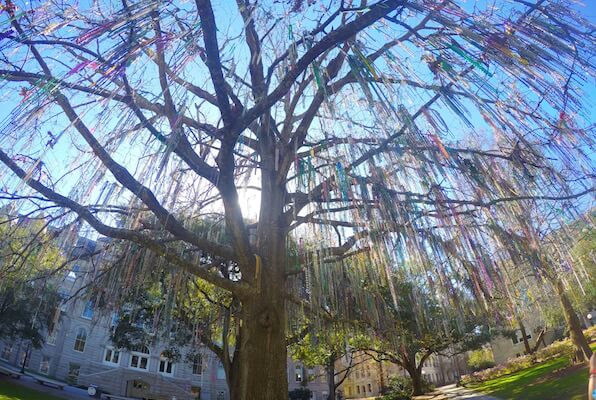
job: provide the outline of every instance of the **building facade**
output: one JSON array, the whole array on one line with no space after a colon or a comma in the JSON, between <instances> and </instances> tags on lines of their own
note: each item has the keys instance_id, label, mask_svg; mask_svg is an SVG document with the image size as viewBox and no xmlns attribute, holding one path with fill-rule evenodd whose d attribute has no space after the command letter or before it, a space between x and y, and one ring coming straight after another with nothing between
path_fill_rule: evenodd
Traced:
<instances>
[{"instance_id":1,"label":"building facade","mask_svg":"<svg viewBox=\"0 0 596 400\"><path fill-rule=\"evenodd\" d=\"M343 399L366 398L380 396L383 390L389 383L391 377L400 376L409 377L407 371L398 365L385 361L378 361L369 355L358 351L354 356L349 374L339 387ZM435 386L440 386L457 382L463 374L468 373L467 354L459 354L448 357L440 355L432 355L424 362L422 370L423 379ZM341 371L351 364L348 358L337 361L336 370Z\"/></svg>"},{"instance_id":2,"label":"building facade","mask_svg":"<svg viewBox=\"0 0 596 400\"><path fill-rule=\"evenodd\" d=\"M518 328L514 333L513 337L497 336L491 339L490 345L493 352L495 362L497 365L505 362L508 360L525 354L525 348L522 331ZM540 343L538 348L542 348L551 344L561 336L561 332L559 332L555 329L545 329L537 324L530 324L526 329L526 336L529 346L533 349L536 345L536 340L540 337ZM543 335L539 335L543 328L545 331Z\"/></svg>"},{"instance_id":3,"label":"building facade","mask_svg":"<svg viewBox=\"0 0 596 400\"><path fill-rule=\"evenodd\" d=\"M107 314L95 308L93 302L76 295L82 293L85 285L95 273L95 263L80 260L60 278L60 294L65 300L57 311L54 326L51 332L46 332L46 341L41 349L31 349L26 343L0 341L0 361L19 368L24 364L28 372L67 382L85 388L96 385L98 391L117 395L157 400L229 400L229 395L224 368L215 354L205 347L191 353L190 349L180 349L181 357L176 363L161 354L165 347L157 343L128 350L115 348L109 339L117 321L117 314ZM288 365L288 381L290 390L300 387L307 387L312 391L314 400L324 400L327 395L327 386L324 373L318 368L308 368L290 359ZM79 238L74 253L93 252L101 243ZM199 355L189 360L185 355L189 353Z\"/></svg>"}]
</instances>

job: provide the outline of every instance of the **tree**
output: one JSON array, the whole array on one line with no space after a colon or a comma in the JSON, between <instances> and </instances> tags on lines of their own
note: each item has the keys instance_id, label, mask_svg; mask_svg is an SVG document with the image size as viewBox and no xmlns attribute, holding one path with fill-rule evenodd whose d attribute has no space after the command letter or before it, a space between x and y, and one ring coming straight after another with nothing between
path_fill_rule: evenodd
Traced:
<instances>
[{"instance_id":1,"label":"tree","mask_svg":"<svg viewBox=\"0 0 596 400\"><path fill-rule=\"evenodd\" d=\"M48 280L56 265L61 265L63 260L58 248L53 241L53 234L48 230L43 217L31 218L3 215L0 219L0 338L9 341L20 341L28 343L35 348L39 348L43 345L46 333L52 330L56 322L58 307L61 300L57 287Z\"/></svg>"},{"instance_id":2,"label":"tree","mask_svg":"<svg viewBox=\"0 0 596 400\"><path fill-rule=\"evenodd\" d=\"M407 371L412 381L413 396L424 394L424 384L422 372L425 363L432 354L440 354L453 356L479 347L489 340L488 328L483 322L482 315L461 315L456 308L447 309L439 304L435 299L435 295L412 280L400 279L399 284L396 283L396 290L399 295L399 300L394 308L390 307L390 316L391 325L382 332L376 333L381 341L376 346L369 349L370 353L380 360L386 360L398 365Z\"/></svg>"},{"instance_id":3,"label":"tree","mask_svg":"<svg viewBox=\"0 0 596 400\"><path fill-rule=\"evenodd\" d=\"M286 332L292 307L316 315L374 311L375 304L354 285L348 297L356 301L348 306L342 293L345 281L386 280L396 252L431 252L419 239L420 231L439 230L445 235L465 216L525 199L547 202L575 199L594 191L582 167L591 135L581 128L582 81L593 74L591 25L562 0L517 1L502 8L470 9L450 1L381 0L375 3L290 1L254 3L238 0L234 10L202 0L189 4L141 2L97 3L87 6L48 2L31 9L5 0L2 9L11 26L0 37L2 91L13 110L3 126L0 160L10 171L2 197L64 214L56 223L68 224L79 218L100 235L145 247L168 262L233 295L239 304L240 332L230 363L233 379L231 390L233 399L286 398ZM194 234L188 227L201 213L218 213L225 222L229 244ZM298 241L305 231L320 238L319 249L298 249L300 263L289 266L286 251L290 234ZM243 190L255 192L260 202L256 223L246 224L241 205ZM340 271L343 258L370 257L366 270ZM233 261L238 271L233 280L223 276L218 268L221 259ZM288 292L296 280L308 281L309 289L301 296ZM512 169L515 179L508 183L495 173L496 167ZM142 213L151 213L159 223L143 226ZM202 263L201 253L207 253L218 261ZM188 220L179 219L180 210L187 210ZM449 143L447 132L459 132Z\"/></svg>"},{"instance_id":4,"label":"tree","mask_svg":"<svg viewBox=\"0 0 596 400\"><path fill-rule=\"evenodd\" d=\"M290 352L294 358L302 361L307 366L323 366L325 371L329 394L326 400L335 400L337 388L348 378L353 369L371 357L369 357L356 361L354 356L360 351L371 347L371 341L366 332L354 326L328 323L316 328L311 328L311 332L307 332L303 338L299 338L295 343L290 344ZM338 362L342 359L349 359L348 364L337 369Z\"/></svg>"},{"instance_id":5,"label":"tree","mask_svg":"<svg viewBox=\"0 0 596 400\"><path fill-rule=\"evenodd\" d=\"M583 333L580 321L576 312L574 309L557 268L555 267L557 258L545 251L543 252L538 251L538 246L536 242L537 234L529 224L521 223L524 228L525 235L507 231L494 223L491 227L492 229L503 243L512 257L520 264L525 260L542 278L551 284L560 303L567 327L569 330L571 340L576 349L576 355L578 360L588 362L592 354L590 347Z\"/></svg>"}]
</instances>

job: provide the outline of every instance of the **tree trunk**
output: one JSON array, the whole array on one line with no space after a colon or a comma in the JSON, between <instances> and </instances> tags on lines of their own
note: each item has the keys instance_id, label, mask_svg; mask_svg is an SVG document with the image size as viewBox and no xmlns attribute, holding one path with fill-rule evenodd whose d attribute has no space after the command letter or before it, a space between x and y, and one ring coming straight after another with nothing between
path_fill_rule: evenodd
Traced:
<instances>
[{"instance_id":1,"label":"tree trunk","mask_svg":"<svg viewBox=\"0 0 596 400\"><path fill-rule=\"evenodd\" d=\"M234 360L234 365L230 389L231 400L260 400L265 399L284 400L288 398L287 377L287 355L285 339L285 311L283 302L280 298L272 299L268 296L260 296L256 301L243 303L242 309L243 317L240 335L240 343L235 344L240 347Z\"/></svg>"},{"instance_id":2,"label":"tree trunk","mask_svg":"<svg viewBox=\"0 0 596 400\"><path fill-rule=\"evenodd\" d=\"M412 395L413 394L414 396L419 395L423 395L424 393L422 376L422 372L421 368L418 368L414 367L412 368L407 368L407 370L409 374L412 381L413 391Z\"/></svg>"},{"instance_id":3,"label":"tree trunk","mask_svg":"<svg viewBox=\"0 0 596 400\"><path fill-rule=\"evenodd\" d=\"M335 355L332 354L328 359L326 369L328 389L328 396L327 400L335 400L336 398L335 393L336 389L335 382L334 377L335 379Z\"/></svg>"},{"instance_id":4,"label":"tree trunk","mask_svg":"<svg viewBox=\"0 0 596 400\"><path fill-rule=\"evenodd\" d=\"M578 360L588 362L592 354L592 352L586 339L582 331L579 319L566 293L561 280L557 279L555 280L554 285L562 307L565 320L570 333L571 340L576 348L576 353Z\"/></svg>"},{"instance_id":5,"label":"tree trunk","mask_svg":"<svg viewBox=\"0 0 596 400\"><path fill-rule=\"evenodd\" d=\"M257 266L260 259L260 272L255 265L254 277L254 286L256 293L252 296L242 299L242 323L237 345L240 350L234 358L233 365L233 383L230 388L231 400L287 400L288 393L286 330L285 286L286 274L286 246L287 225L284 221L283 211L285 204L285 186L276 183L276 172L274 168L273 151L263 153L261 203L256 243L250 243L256 252Z\"/></svg>"},{"instance_id":6,"label":"tree trunk","mask_svg":"<svg viewBox=\"0 0 596 400\"><path fill-rule=\"evenodd\" d=\"M281 400L287 400L288 394L285 298L283 292L285 288L285 275L284 271L285 253L285 246L279 244L280 240L272 240L270 248L258 250L261 257L261 272L255 273L255 280L261 280L254 285L257 292L250 298L242 300L242 323L237 345L240 350L234 358L233 384L230 390L232 400L260 400L264 399Z\"/></svg>"},{"instance_id":7,"label":"tree trunk","mask_svg":"<svg viewBox=\"0 0 596 400\"><path fill-rule=\"evenodd\" d=\"M379 381L380 393L383 394L384 394L385 390L385 385L384 376L383 365L382 361L378 361L379 367L379 377L380 377Z\"/></svg>"}]
</instances>

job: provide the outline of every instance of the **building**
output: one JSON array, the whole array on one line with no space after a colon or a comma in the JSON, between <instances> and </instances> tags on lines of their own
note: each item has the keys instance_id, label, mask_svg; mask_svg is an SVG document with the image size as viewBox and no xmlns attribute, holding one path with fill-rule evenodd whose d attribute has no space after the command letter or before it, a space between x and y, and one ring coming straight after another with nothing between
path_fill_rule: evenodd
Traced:
<instances>
[{"instance_id":1,"label":"building","mask_svg":"<svg viewBox=\"0 0 596 400\"><path fill-rule=\"evenodd\" d=\"M492 338L490 343L493 353L496 365L506 362L508 360L525 354L525 348L522 331L518 329L513 332L513 337L499 336ZM536 346L536 341L540 338L539 348L545 347L552 343L560 337L562 332L559 332L555 329L548 329L544 328L544 332L541 336L542 327L538 324L529 324L525 327L527 342L532 349Z\"/></svg>"},{"instance_id":2,"label":"building","mask_svg":"<svg viewBox=\"0 0 596 400\"><path fill-rule=\"evenodd\" d=\"M295 389L305 387L311 390L312 394L312 400L326 400L329 393L327 377L325 370L321 367L308 367L288 357L288 365L287 369L288 373L288 390L291 391Z\"/></svg>"},{"instance_id":3,"label":"building","mask_svg":"<svg viewBox=\"0 0 596 400\"><path fill-rule=\"evenodd\" d=\"M353 357L351 370L348 376L338 388L345 399L375 397L381 395L383 390L388 384L391 377L400 376L409 376L406 370L395 364L385 361L378 361L365 353L357 352ZM432 355L424 362L422 371L423 377L426 381L436 386L457 382L462 375L468 372L467 359L465 354L448 357L440 355ZM342 371L350 364L350 360L346 358L338 361L336 365L336 370Z\"/></svg>"},{"instance_id":4,"label":"building","mask_svg":"<svg viewBox=\"0 0 596 400\"><path fill-rule=\"evenodd\" d=\"M101 313L92 302L75 296L72 300L65 301L57 312L54 328L47 333L45 345L40 349L30 349L25 343L0 341L0 360L19 368L24 364L29 372L43 375L86 388L93 384L101 391L117 395L160 400L195 400L229 400L229 393L223 367L215 354L206 348L199 349L198 355L191 360L186 359L185 354L191 353L189 349L181 349L182 356L177 363L161 354L164 349L159 343L127 350L114 348L110 340L110 334L117 321L117 315ZM308 387L313 393L313 399L321 400L327 397L327 386L324 373L318 368L307 368L289 359L288 366L288 379L290 390L297 387ZM96 263L80 260L70 270L65 271L60 286L61 297L68 299L84 289L84 285L95 272ZM73 254L93 251L102 243L79 238Z\"/></svg>"}]
</instances>

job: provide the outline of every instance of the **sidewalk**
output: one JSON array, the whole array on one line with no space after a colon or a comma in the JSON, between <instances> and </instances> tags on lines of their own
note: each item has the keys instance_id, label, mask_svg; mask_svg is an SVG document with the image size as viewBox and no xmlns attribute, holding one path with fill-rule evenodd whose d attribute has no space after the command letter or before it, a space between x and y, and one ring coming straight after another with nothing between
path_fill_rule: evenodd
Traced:
<instances>
[{"instance_id":1,"label":"sidewalk","mask_svg":"<svg viewBox=\"0 0 596 400\"><path fill-rule=\"evenodd\" d=\"M442 393L441 397L437 397L437 400L441 399L458 400L501 400L499 398L483 395L466 388L461 387L457 387L453 384L437 388L437 391Z\"/></svg>"}]
</instances>

